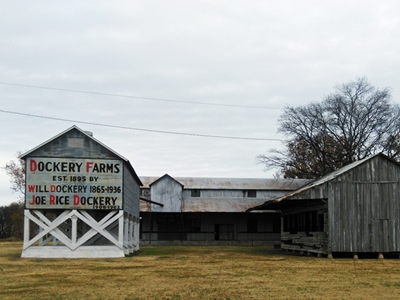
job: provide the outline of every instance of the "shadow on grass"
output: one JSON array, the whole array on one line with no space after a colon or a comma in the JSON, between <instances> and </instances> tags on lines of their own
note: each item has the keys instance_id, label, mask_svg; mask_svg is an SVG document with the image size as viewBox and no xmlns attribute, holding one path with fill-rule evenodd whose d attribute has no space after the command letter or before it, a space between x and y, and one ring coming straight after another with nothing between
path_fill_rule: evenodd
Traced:
<instances>
[{"instance_id":1,"label":"shadow on grass","mask_svg":"<svg viewBox=\"0 0 400 300\"><path fill-rule=\"evenodd\" d=\"M193 254L197 254L202 255L224 253L255 255L270 256L277 256L286 255L286 253L276 248L275 250L273 246L145 246L141 247L140 251L133 255L148 256L164 256L166 257L178 255Z\"/></svg>"}]
</instances>

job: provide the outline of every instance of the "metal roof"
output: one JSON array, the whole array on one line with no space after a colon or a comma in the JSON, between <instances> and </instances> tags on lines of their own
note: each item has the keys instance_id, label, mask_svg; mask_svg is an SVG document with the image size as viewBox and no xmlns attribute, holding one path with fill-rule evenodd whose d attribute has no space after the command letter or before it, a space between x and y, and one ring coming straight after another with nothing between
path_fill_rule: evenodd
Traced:
<instances>
[{"instance_id":1,"label":"metal roof","mask_svg":"<svg viewBox=\"0 0 400 300\"><path fill-rule=\"evenodd\" d=\"M123 160L127 162L128 162L128 159L127 159L112 149L95 138L87 132L81 129L75 125L73 125L73 126L62 132L53 137L30 150L25 153L21 154L19 158L23 159L31 153L42 147L47 144L55 140L70 131L74 129L78 130L80 132L84 135L93 140L114 154Z\"/></svg>"},{"instance_id":2,"label":"metal roof","mask_svg":"<svg viewBox=\"0 0 400 300\"><path fill-rule=\"evenodd\" d=\"M186 212L244 212L248 209L264 202L266 199L258 199L260 200L253 199L249 200L249 199L244 200L242 199L217 199L219 200L211 199L196 199L190 198L185 200L183 206L183 211Z\"/></svg>"},{"instance_id":3,"label":"metal roof","mask_svg":"<svg viewBox=\"0 0 400 300\"><path fill-rule=\"evenodd\" d=\"M183 185L185 189L214 189L237 190L267 190L292 191L301 187L310 182L310 180L304 179L270 179L248 178L220 178L198 177L171 177ZM161 178L159 177L141 176L140 179L143 184L143 188L149 188L152 183Z\"/></svg>"},{"instance_id":4,"label":"metal roof","mask_svg":"<svg viewBox=\"0 0 400 300\"><path fill-rule=\"evenodd\" d=\"M383 156L391 160L391 159L381 153L380 153L373 156L369 157L363 159L349 164L318 179L292 192L287 194L265 202L265 203L259 206L254 207L249 210L266 209L266 207L273 209L271 205L274 205L281 201L290 199L291 197L299 194L302 192L330 181L343 174L351 170L376 156ZM304 201L302 200L292 200L295 201Z\"/></svg>"},{"instance_id":5,"label":"metal roof","mask_svg":"<svg viewBox=\"0 0 400 300\"><path fill-rule=\"evenodd\" d=\"M184 200L182 206L182 212L238 212L242 213L254 206L261 205L266 199L245 199L247 200L239 199L223 199L201 198L190 198ZM140 212L149 212L151 207L150 203L148 203L141 201L140 206Z\"/></svg>"}]
</instances>

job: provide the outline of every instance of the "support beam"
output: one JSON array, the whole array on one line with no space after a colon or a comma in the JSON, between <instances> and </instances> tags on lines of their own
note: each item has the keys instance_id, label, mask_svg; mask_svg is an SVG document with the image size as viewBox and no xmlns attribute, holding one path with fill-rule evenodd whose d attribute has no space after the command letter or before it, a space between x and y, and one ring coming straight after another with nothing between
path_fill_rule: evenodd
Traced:
<instances>
[{"instance_id":1,"label":"support beam","mask_svg":"<svg viewBox=\"0 0 400 300\"><path fill-rule=\"evenodd\" d=\"M62 212L57 216L50 215L51 221L45 211L37 210L25 210L24 215L24 241L22 257L46 257L50 258L71 257L75 258L80 257L121 257L133 250L133 243L129 244L129 238L132 242L133 239L129 224L130 215L126 212L125 219L123 210L111 211L98 222L94 217L84 210L66 210ZM36 235L31 237L29 234L30 228L30 222L35 223L39 229ZM80 219L82 226L77 226ZM39 247L35 244L40 240Z\"/></svg>"}]
</instances>

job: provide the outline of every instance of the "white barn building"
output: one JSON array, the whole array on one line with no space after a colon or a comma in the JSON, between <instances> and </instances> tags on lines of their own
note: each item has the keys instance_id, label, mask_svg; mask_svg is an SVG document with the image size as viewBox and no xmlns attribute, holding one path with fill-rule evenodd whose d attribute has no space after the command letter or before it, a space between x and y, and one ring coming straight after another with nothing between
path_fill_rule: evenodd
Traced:
<instances>
[{"instance_id":1,"label":"white barn building","mask_svg":"<svg viewBox=\"0 0 400 300\"><path fill-rule=\"evenodd\" d=\"M91 134L74 126L22 155L21 159L25 160L26 172L26 186L24 220L25 227L22 257L64 258L93 257L122 257L139 249L139 194L142 183L128 160L94 138Z\"/></svg>"}]
</instances>

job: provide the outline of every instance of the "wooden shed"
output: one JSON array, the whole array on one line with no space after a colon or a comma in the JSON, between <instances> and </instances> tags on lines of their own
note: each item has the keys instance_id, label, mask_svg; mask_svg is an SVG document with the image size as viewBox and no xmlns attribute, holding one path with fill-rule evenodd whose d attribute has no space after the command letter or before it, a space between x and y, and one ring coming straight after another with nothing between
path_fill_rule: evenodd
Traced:
<instances>
[{"instance_id":1,"label":"wooden shed","mask_svg":"<svg viewBox=\"0 0 400 300\"><path fill-rule=\"evenodd\" d=\"M400 251L400 164L381 153L353 163L327 175L289 194L266 202L259 206L253 207L249 211L272 209L281 212L281 249L310 252L328 255L329 257L345 253L350 253L356 256L360 254L374 253L380 257L387 255L398 255Z\"/></svg>"},{"instance_id":2,"label":"wooden shed","mask_svg":"<svg viewBox=\"0 0 400 300\"><path fill-rule=\"evenodd\" d=\"M128 160L113 150L94 138L90 132L86 132L74 126L22 155L21 159L25 160L26 174L25 210L24 215L25 225L22 257L45 257L49 258L72 257L122 257L139 249L139 202L141 181Z\"/></svg>"}]
</instances>

